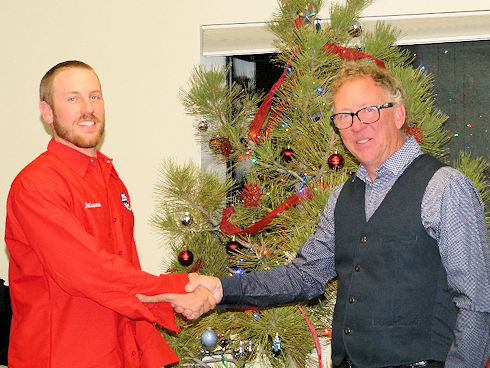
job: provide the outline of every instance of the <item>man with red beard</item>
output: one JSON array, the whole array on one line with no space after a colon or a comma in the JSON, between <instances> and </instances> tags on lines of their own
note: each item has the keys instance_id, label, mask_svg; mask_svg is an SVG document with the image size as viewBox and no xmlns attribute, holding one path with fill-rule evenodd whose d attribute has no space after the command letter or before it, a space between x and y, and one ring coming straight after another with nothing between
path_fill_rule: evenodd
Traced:
<instances>
[{"instance_id":1,"label":"man with red beard","mask_svg":"<svg viewBox=\"0 0 490 368\"><path fill-rule=\"evenodd\" d=\"M12 184L7 203L6 242L10 255L9 278L13 313L9 351L9 366L16 367L161 367L179 360L154 326L154 322L172 331L178 331L171 304L166 303L142 304L136 294L185 293L184 286L188 280L187 274L171 274L156 276L141 271L133 235L134 219L127 190L112 165L112 160L96 149L104 132L105 120L104 102L99 79L91 67L81 61L67 61L54 66L42 78L40 86L40 111L45 122L53 127L53 138L49 143L47 150L22 170ZM202 288L196 293L186 295L190 312L199 314L215 306L214 300L206 289Z\"/></svg>"}]
</instances>

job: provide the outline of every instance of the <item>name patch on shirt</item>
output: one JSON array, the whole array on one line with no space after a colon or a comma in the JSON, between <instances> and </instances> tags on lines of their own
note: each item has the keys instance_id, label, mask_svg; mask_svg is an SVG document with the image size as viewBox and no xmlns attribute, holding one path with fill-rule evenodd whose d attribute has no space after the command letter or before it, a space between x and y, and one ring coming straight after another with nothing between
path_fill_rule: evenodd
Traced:
<instances>
[{"instance_id":1,"label":"name patch on shirt","mask_svg":"<svg viewBox=\"0 0 490 368\"><path fill-rule=\"evenodd\" d=\"M88 208L95 208L102 207L101 203L99 202L95 203L89 202L85 202L85 206L86 210Z\"/></svg>"},{"instance_id":2,"label":"name patch on shirt","mask_svg":"<svg viewBox=\"0 0 490 368\"><path fill-rule=\"evenodd\" d=\"M132 211L130 204L124 192L123 192L119 195L121 196L121 200L125 207L130 211Z\"/></svg>"}]
</instances>

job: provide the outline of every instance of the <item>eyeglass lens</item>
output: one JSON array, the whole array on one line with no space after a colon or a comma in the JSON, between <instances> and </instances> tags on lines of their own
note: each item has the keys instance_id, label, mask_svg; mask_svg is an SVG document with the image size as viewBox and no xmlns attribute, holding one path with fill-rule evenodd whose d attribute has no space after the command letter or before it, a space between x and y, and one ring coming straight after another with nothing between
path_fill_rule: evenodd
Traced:
<instances>
[{"instance_id":1,"label":"eyeglass lens","mask_svg":"<svg viewBox=\"0 0 490 368\"><path fill-rule=\"evenodd\" d=\"M375 106L371 107L366 107L360 110L355 113L339 113L334 116L334 121L335 125L339 128L350 127L353 122L354 116L357 116L360 121L366 124L373 123L379 119L379 110Z\"/></svg>"}]
</instances>

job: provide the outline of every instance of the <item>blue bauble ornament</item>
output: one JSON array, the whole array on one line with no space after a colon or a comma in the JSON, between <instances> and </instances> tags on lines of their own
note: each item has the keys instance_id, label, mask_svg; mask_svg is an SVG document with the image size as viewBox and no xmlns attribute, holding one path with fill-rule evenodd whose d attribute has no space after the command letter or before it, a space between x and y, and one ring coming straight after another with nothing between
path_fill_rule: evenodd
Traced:
<instances>
[{"instance_id":1,"label":"blue bauble ornament","mask_svg":"<svg viewBox=\"0 0 490 368\"><path fill-rule=\"evenodd\" d=\"M210 328L209 328L205 330L201 336L201 341L203 345L207 348L211 348L215 346L217 344L218 338L218 337L215 331L214 331Z\"/></svg>"}]
</instances>

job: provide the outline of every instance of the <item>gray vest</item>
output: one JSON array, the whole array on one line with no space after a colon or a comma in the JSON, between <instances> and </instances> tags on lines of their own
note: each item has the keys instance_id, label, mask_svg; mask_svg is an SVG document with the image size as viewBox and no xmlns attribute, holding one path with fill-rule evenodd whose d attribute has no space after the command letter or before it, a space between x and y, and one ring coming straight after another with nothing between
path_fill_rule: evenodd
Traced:
<instances>
[{"instance_id":1,"label":"gray vest","mask_svg":"<svg viewBox=\"0 0 490 368\"><path fill-rule=\"evenodd\" d=\"M350 179L344 184L335 209L335 263L338 276L338 294L333 318L332 347L332 361L338 365L345 355L349 356L353 363L362 368L398 365L425 360L445 361L449 349L454 337L453 333L456 317L456 308L448 291L447 276L440 259L439 249L435 240L428 236L421 222L421 204L425 189L432 176L443 164L427 154L418 156L398 179L367 223L365 216L365 185L359 178Z\"/></svg>"}]
</instances>

